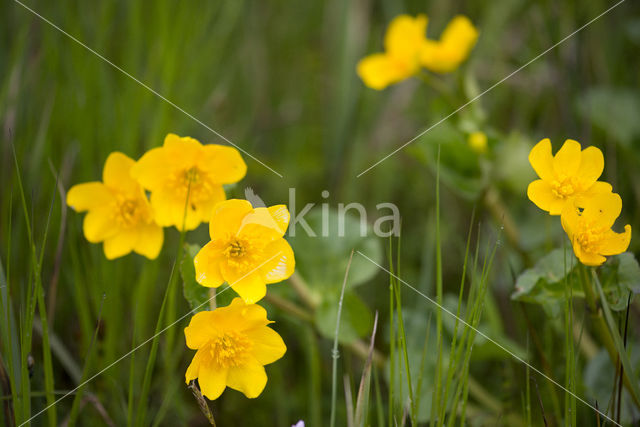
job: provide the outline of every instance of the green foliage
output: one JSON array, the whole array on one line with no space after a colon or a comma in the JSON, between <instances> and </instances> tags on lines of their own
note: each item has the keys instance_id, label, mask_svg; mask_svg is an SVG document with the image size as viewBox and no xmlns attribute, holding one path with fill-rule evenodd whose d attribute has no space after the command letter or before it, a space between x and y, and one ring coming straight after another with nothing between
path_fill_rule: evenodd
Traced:
<instances>
[{"instance_id":1,"label":"green foliage","mask_svg":"<svg viewBox=\"0 0 640 427\"><path fill-rule=\"evenodd\" d=\"M562 302L566 296L565 288L569 283L573 297L585 298L582 283L583 278L578 271L578 262L573 254L572 249L567 247L563 253L563 249L556 249L541 258L534 267L526 270L518 276L515 285L515 290L510 297L514 300L523 301L541 305L549 315L558 316L562 307ZM640 292L640 267L633 254L627 252L612 257L601 269L603 289L612 310L619 311L625 310L627 306L627 299L630 293L635 294Z\"/></svg>"},{"instance_id":2,"label":"green foliage","mask_svg":"<svg viewBox=\"0 0 640 427\"><path fill-rule=\"evenodd\" d=\"M191 307L192 311L196 312L209 309L207 304L210 297L209 292L209 288L203 286L197 283L195 276L195 269L193 259L200 249L200 246L195 244L187 244L185 248L184 255L180 265L180 272L183 284L183 295Z\"/></svg>"},{"instance_id":3,"label":"green foliage","mask_svg":"<svg viewBox=\"0 0 640 427\"><path fill-rule=\"evenodd\" d=\"M373 317L371 311L365 303L353 292L346 292L343 299L339 333L338 338L341 343L349 343L370 333L373 321ZM316 310L314 320L319 332L327 338L333 339L335 332L335 319L337 318L338 302L339 295L329 294L319 305Z\"/></svg>"},{"instance_id":4,"label":"green foliage","mask_svg":"<svg viewBox=\"0 0 640 427\"><path fill-rule=\"evenodd\" d=\"M640 136L640 122L638 118L640 114L640 92L633 88L594 87L585 92L576 102L579 111L585 118L608 134L618 142L628 148L636 137Z\"/></svg>"},{"instance_id":5,"label":"green foliage","mask_svg":"<svg viewBox=\"0 0 640 427\"><path fill-rule=\"evenodd\" d=\"M360 251L378 263L382 263L382 250L380 242L374 234L370 225L365 222L367 218L359 218L350 211L342 213L335 209L329 209L324 217L326 221L323 225L323 213L321 207L315 207L304 218L316 236L309 236L301 226L297 226L295 237L291 237L290 241L296 255L296 266L297 270L316 294L322 297L329 294L333 296L339 295L344 274L351 250ZM379 272L379 268L362 257L354 257L352 263L349 276L348 289L364 284ZM344 233L339 232L344 229Z\"/></svg>"}]
</instances>

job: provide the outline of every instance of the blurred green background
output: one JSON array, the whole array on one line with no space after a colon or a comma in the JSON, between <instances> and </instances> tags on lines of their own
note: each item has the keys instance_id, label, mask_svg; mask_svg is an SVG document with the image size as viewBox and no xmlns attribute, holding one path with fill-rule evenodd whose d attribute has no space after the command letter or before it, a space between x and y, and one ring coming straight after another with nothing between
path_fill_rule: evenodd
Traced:
<instances>
[{"instance_id":1,"label":"blurred green background","mask_svg":"<svg viewBox=\"0 0 640 427\"><path fill-rule=\"evenodd\" d=\"M475 207L483 244L495 238L504 223L491 277L484 319L488 332L522 352L530 341L524 310L532 323L545 322L538 330L550 365L561 364L555 375L562 379L562 344L553 344L562 329L545 308L510 300L517 274L564 241L560 224L537 209L526 197L526 185L535 177L526 158L533 143L550 136L556 150L567 137L603 149L606 161L604 176L625 201L619 225L640 226L640 3L628 0L360 178L356 175L612 6L612 1L400 1L334 0L307 2L263 1L107 1L97 2L25 1L26 5L283 175L282 179L245 155L249 173L227 196L240 198L248 185L269 205L289 202L289 188L295 188L297 211L307 203L363 203L373 223L378 203L395 202L402 214L402 278L427 294L433 294L435 273L435 175L438 146L441 151L441 203L445 293L457 294L471 212ZM42 273L50 327L68 360L54 350L55 389L70 390L76 385L78 370L95 373L153 334L156 318L175 256L179 233L166 229L163 253L153 262L133 254L109 263L98 245L90 245L82 235L82 216L63 207L55 183L65 190L75 183L99 179L107 154L117 150L137 159L171 132L213 143L225 143L220 138L18 4L6 0L0 4L0 117L2 137L0 144L0 258L9 281L14 310L21 312L30 278L29 247L12 153L15 148L38 251L51 209ZM212 407L219 425L290 425L303 418L310 426L327 425L330 402L331 342L318 328L267 303L267 308L289 348L284 359L267 368L269 379L266 391L254 402L229 389ZM416 78L379 92L364 87L354 71L359 58L380 50L387 22L400 13L429 15L428 35L435 38L454 14L467 14L480 31L479 42L461 69L439 80L453 96L454 105ZM182 377L192 354L182 343L187 318L175 327L173 345L160 341L159 362L152 381L146 422L150 425L207 425ZM507 423L504 413L521 413L524 367L488 344L475 355L470 368L481 390L470 398L478 410L472 424ZM102 425L108 417L116 425L126 425L129 380L133 378L134 396L142 381L149 346L144 347L85 386L79 425ZM382 354L388 349L384 329L388 323L388 276L378 271L356 290L369 320L356 333L364 343L370 331L371 314L378 310L383 326L376 344ZM420 352L431 304L405 289L404 304L417 331L406 340ZM593 398L603 390L586 372L614 371L589 367L601 353L584 358L584 379L578 393ZM342 373L350 373L356 387L363 361L346 345L340 360ZM34 332L32 391L43 390L41 339ZM465 144L469 131L481 130L490 137L487 154L477 154ZM208 236L205 224L187 236L188 242L204 244ZM179 356L177 372L161 368L165 352ZM544 378L537 379L547 412L553 412ZM282 298L297 299L286 282L272 289ZM71 397L58 405L58 419L63 422L71 408ZM339 380L339 425L345 424L342 384ZM589 409L579 406L581 419L590 426L596 422ZM43 409L46 400L40 395L32 398L33 411ZM632 326L640 323L637 301L630 313ZM187 313L189 304L179 297L176 313ZM629 340L640 342L639 330L631 328ZM534 397L534 422L543 422ZM99 315L101 319L94 347L91 340ZM632 239L630 251L639 251L638 239ZM342 272L345 264L325 267ZM45 425L45 413L33 425ZM379 380L385 387L382 367Z\"/></svg>"}]
</instances>

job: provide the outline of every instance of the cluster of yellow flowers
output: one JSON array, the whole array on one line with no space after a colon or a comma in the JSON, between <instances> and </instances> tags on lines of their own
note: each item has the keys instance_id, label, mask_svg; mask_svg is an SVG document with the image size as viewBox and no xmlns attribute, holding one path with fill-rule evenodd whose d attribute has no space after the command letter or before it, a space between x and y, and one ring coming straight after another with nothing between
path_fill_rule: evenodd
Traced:
<instances>
[{"instance_id":1,"label":"cluster of yellow flowers","mask_svg":"<svg viewBox=\"0 0 640 427\"><path fill-rule=\"evenodd\" d=\"M114 152L109 155L104 167L102 182L97 181L79 184L72 187L67 194L67 204L77 211L88 211L83 223L84 236L92 243L103 242L104 255L110 260L129 254L132 250L153 260L158 256L164 240L162 227L174 226L180 229L193 230L202 222L208 221L215 205L226 198L223 185L237 182L245 176L247 167L236 148L213 144L203 145L193 138L167 134L162 147L155 148L146 153L136 162L121 152ZM145 190L151 192L148 200Z\"/></svg>"},{"instance_id":2,"label":"cluster of yellow flowers","mask_svg":"<svg viewBox=\"0 0 640 427\"><path fill-rule=\"evenodd\" d=\"M582 150L579 142L567 139L560 150L553 157L550 139L546 138L534 146L529 155L529 161L540 179L534 181L529 184L527 192L529 199L540 208L552 215L560 215L562 225L570 240L575 254L583 264L596 267L606 261L606 256L622 253L628 248L631 237L631 226L626 224L624 233L616 233L611 229L621 212L622 201L619 195L612 192L612 186L608 183L598 180L604 169L604 158L601 150L593 146Z\"/></svg>"},{"instance_id":3,"label":"cluster of yellow flowers","mask_svg":"<svg viewBox=\"0 0 640 427\"><path fill-rule=\"evenodd\" d=\"M421 14L414 18L408 15L400 15L393 19L389 25L384 40L385 52L370 55L361 60L357 67L357 72L365 84L369 87L377 90L381 90L392 84L402 81L419 73L422 67L434 72L443 73L454 71L468 56L478 37L478 32L469 19L460 15L453 18L443 32L439 40L431 40L426 37L426 31L428 20L427 15Z\"/></svg>"},{"instance_id":4,"label":"cluster of yellow flowers","mask_svg":"<svg viewBox=\"0 0 640 427\"><path fill-rule=\"evenodd\" d=\"M194 259L197 280L201 285L215 288L226 282L241 297L234 299L229 306L206 312L196 313L185 332L188 347L197 351L186 373L186 383L197 378L203 394L210 399L217 399L227 386L243 393L248 398L258 397L266 385L267 377L263 366L281 358L287 350L280 336L267 326L271 322L267 319L265 310L256 303L266 295L266 285L288 279L294 273L295 263L293 251L283 236L288 226L290 216L286 207L282 205L255 208L246 200L231 199L220 203L215 207L209 226L211 241L200 250Z\"/></svg>"},{"instance_id":5,"label":"cluster of yellow flowers","mask_svg":"<svg viewBox=\"0 0 640 427\"><path fill-rule=\"evenodd\" d=\"M103 242L104 255L111 260L134 251L150 259L157 258L163 243L163 227L173 226L184 231L194 229L203 222L209 222L211 241L201 249L194 259L197 282L206 287L218 287L225 282L240 295L228 306L194 314L185 332L187 346L197 351L186 372L186 383L197 378L203 394L210 399L217 399L227 386L240 391L250 398L258 397L268 380L263 366L281 358L287 350L281 337L269 327L266 310L255 303L266 295L266 285L288 279L293 273L295 266L293 250L283 237L289 223L290 214L285 205L253 208L249 201L234 199L226 200L223 184L235 183L245 176L247 167L236 148L212 144L203 145L195 139L168 134L162 147L149 150L137 162L120 152L111 153L105 163L102 182L89 182L73 186L67 194L67 204L77 211L88 211L83 223L84 236L92 243Z\"/></svg>"}]
</instances>

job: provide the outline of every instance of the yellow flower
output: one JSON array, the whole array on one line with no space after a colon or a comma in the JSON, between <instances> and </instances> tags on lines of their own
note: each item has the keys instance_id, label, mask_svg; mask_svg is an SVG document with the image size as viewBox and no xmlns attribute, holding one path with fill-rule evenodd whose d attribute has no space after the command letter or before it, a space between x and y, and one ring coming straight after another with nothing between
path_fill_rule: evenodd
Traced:
<instances>
[{"instance_id":1,"label":"yellow flower","mask_svg":"<svg viewBox=\"0 0 640 427\"><path fill-rule=\"evenodd\" d=\"M472 150L479 154L483 154L487 152L487 143L488 139L486 134L480 131L476 131L471 133L468 138L468 144Z\"/></svg>"},{"instance_id":2,"label":"yellow flower","mask_svg":"<svg viewBox=\"0 0 640 427\"><path fill-rule=\"evenodd\" d=\"M226 198L222 185L236 182L243 178L246 172L246 165L236 148L213 144L203 145L198 141L189 137L180 137L174 134L167 134L163 147L155 148L145 153L132 169L132 176L138 180L143 187L151 191L151 202L158 224L165 226L175 226L181 230L184 222L185 230L192 230L202 222L208 221L215 205ZM187 203L187 193L190 197Z\"/></svg>"},{"instance_id":3,"label":"yellow flower","mask_svg":"<svg viewBox=\"0 0 640 427\"><path fill-rule=\"evenodd\" d=\"M540 208L548 212L552 215L558 215L562 212L565 202L571 198L579 195L592 196L613 191L611 185L605 182L597 181L604 169L604 160L602 152L598 148L591 146L581 151L581 145L576 141L568 139L557 153L552 157L551 141L547 137L534 146L529 155L529 161L536 173L541 178L530 183L527 190L527 194L530 200Z\"/></svg>"},{"instance_id":4,"label":"yellow flower","mask_svg":"<svg viewBox=\"0 0 640 427\"><path fill-rule=\"evenodd\" d=\"M268 320L266 310L255 304L246 304L239 298L235 298L229 306L217 308L213 311L203 311L194 315L185 331L186 343L189 348L197 351L186 372L185 378L187 384L197 378L202 393L211 400L217 399L227 386L241 392L248 398L256 398L263 390L267 381L264 365L272 363L281 358L286 353L286 347L281 337L267 325L274 322Z\"/></svg>"},{"instance_id":5,"label":"yellow flower","mask_svg":"<svg viewBox=\"0 0 640 427\"><path fill-rule=\"evenodd\" d=\"M103 171L103 182L89 182L72 186L67 195L66 203L76 211L88 211L83 223L84 234L88 241L94 243L103 242L104 255L109 259L119 258L133 251L151 259L157 258L163 243L163 229L154 222L153 213L142 188L129 174L134 163L132 159L119 152L112 152L107 159Z\"/></svg>"},{"instance_id":6,"label":"yellow flower","mask_svg":"<svg viewBox=\"0 0 640 427\"><path fill-rule=\"evenodd\" d=\"M400 15L393 19L389 25L384 41L385 52L370 55L361 60L357 66L358 74L365 84L372 89L381 90L389 85L406 79L416 74L420 68L420 57L426 38L427 16L419 15L414 18L408 15Z\"/></svg>"},{"instance_id":7,"label":"yellow flower","mask_svg":"<svg viewBox=\"0 0 640 427\"><path fill-rule=\"evenodd\" d=\"M619 195L610 192L595 195L590 197L577 197L565 204L561 216L561 220L563 228L570 238L575 254L583 264L591 266L601 265L606 260L605 256L615 255L624 252L628 248L631 237L631 226L627 224L623 233L616 233L611 228L622 210L622 201Z\"/></svg>"},{"instance_id":8,"label":"yellow flower","mask_svg":"<svg viewBox=\"0 0 640 427\"><path fill-rule=\"evenodd\" d=\"M440 73L446 73L454 70L468 57L478 38L478 31L467 17L459 15L451 20L443 32L439 40L426 40L421 51L420 59L422 66L432 71Z\"/></svg>"},{"instance_id":9,"label":"yellow flower","mask_svg":"<svg viewBox=\"0 0 640 427\"><path fill-rule=\"evenodd\" d=\"M280 205L264 208L252 208L251 203L245 200L232 199L219 203L215 208L209 225L211 241L200 250L194 259L197 282L206 287L218 287L226 281L247 303L257 302L266 295L266 284L276 283L289 278L293 273L295 266L294 254L290 246L283 237L289 222L290 216L286 206Z\"/></svg>"}]
</instances>

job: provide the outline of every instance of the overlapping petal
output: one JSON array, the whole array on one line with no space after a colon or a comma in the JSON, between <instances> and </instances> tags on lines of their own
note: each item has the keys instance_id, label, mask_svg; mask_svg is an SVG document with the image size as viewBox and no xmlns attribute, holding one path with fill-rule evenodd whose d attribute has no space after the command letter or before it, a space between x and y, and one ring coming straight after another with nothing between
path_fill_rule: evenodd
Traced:
<instances>
[{"instance_id":1,"label":"overlapping petal","mask_svg":"<svg viewBox=\"0 0 640 427\"><path fill-rule=\"evenodd\" d=\"M275 362L285 354L286 347L280 336L269 327L266 310L256 304L247 304L240 298L235 298L229 306L217 308L213 311L200 312L194 315L184 332L188 347L197 351L185 374L185 379L187 383L197 378L203 394L210 399L217 399L227 386L239 391L249 398L256 398L264 389L267 381L267 377L264 365Z\"/></svg>"}]
</instances>

